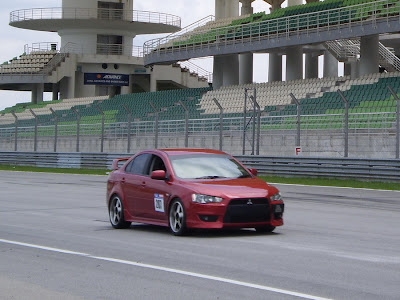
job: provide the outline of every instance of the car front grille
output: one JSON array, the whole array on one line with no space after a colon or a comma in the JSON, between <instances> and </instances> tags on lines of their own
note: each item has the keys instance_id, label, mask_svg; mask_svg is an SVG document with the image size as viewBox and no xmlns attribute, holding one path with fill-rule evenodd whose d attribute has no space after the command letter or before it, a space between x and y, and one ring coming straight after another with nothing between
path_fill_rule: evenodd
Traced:
<instances>
[{"instance_id":1,"label":"car front grille","mask_svg":"<svg viewBox=\"0 0 400 300\"><path fill-rule=\"evenodd\" d=\"M224 217L224 223L241 223L262 222L269 221L270 219L269 203L267 198L245 198L243 199L232 199L229 204L227 208L226 213Z\"/></svg>"}]
</instances>

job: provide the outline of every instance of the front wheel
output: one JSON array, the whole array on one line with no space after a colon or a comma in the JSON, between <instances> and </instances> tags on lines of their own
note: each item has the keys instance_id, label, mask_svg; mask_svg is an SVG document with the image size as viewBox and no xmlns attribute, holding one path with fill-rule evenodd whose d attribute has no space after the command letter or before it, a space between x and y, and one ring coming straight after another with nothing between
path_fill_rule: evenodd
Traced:
<instances>
[{"instance_id":1,"label":"front wheel","mask_svg":"<svg viewBox=\"0 0 400 300\"><path fill-rule=\"evenodd\" d=\"M257 232L264 233L270 233L274 231L276 227L271 225L264 225L266 226L257 227L255 228Z\"/></svg>"},{"instance_id":2,"label":"front wheel","mask_svg":"<svg viewBox=\"0 0 400 300\"><path fill-rule=\"evenodd\" d=\"M130 227L131 223L132 222L129 222L125 221L124 217L123 206L122 202L119 196L118 195L114 195L111 200L110 202L109 213L109 218L112 226L115 228L119 229L126 228Z\"/></svg>"},{"instance_id":3,"label":"front wheel","mask_svg":"<svg viewBox=\"0 0 400 300\"><path fill-rule=\"evenodd\" d=\"M170 207L169 214L169 226L172 233L177 236L181 236L187 233L186 222L186 218L185 211L183 205L180 200L174 200Z\"/></svg>"}]
</instances>

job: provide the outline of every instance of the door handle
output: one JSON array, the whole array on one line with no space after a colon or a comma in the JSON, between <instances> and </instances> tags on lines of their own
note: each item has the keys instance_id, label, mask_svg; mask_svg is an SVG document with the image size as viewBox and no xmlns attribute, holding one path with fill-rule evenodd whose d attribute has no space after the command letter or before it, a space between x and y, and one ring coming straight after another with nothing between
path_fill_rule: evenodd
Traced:
<instances>
[{"instance_id":1,"label":"door handle","mask_svg":"<svg viewBox=\"0 0 400 300\"><path fill-rule=\"evenodd\" d=\"M141 187L146 187L146 182L143 181L141 185L143 186Z\"/></svg>"},{"instance_id":2,"label":"door handle","mask_svg":"<svg viewBox=\"0 0 400 300\"><path fill-rule=\"evenodd\" d=\"M123 185L126 181L126 179L124 178L122 178L121 183L123 183Z\"/></svg>"}]
</instances>

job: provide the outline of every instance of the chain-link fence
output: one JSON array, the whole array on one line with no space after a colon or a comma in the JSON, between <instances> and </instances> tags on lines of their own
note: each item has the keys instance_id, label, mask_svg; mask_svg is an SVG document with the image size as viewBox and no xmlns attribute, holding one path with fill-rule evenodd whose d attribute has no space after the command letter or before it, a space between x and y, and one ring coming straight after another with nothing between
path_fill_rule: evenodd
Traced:
<instances>
[{"instance_id":1,"label":"chain-link fence","mask_svg":"<svg viewBox=\"0 0 400 300\"><path fill-rule=\"evenodd\" d=\"M394 158L399 158L399 100L393 91L393 107L377 108L360 110L350 109L346 97L338 91L343 101L340 113L310 114L302 114L302 105L292 94L294 110L287 114L270 114L259 107L255 90L245 90L241 113L225 113L226 109L214 97L213 102L219 114L199 114L193 118L193 111L199 109L190 105L190 99L176 103L173 108L167 107L149 108L153 113L141 118L134 117L128 108L119 107L119 121L115 122L114 115L97 108L99 114L90 116L81 114L78 109L72 108L70 114L58 116L55 112L48 115L46 121L35 113L34 108L30 113L30 118L21 119L14 113L14 122L4 122L5 116L0 117L0 151L80 152L103 152L112 153L133 152L150 148L169 148L184 147L221 149L236 155L252 155L289 156L297 155L327 157ZM169 110L173 112L174 118L164 113ZM281 112L289 108L285 107Z\"/></svg>"}]
</instances>

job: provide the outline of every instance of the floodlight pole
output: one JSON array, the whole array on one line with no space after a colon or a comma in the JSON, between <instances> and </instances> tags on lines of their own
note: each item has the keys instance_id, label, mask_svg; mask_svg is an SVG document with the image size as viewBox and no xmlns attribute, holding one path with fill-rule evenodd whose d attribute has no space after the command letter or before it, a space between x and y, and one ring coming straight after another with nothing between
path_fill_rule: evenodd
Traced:
<instances>
[{"instance_id":1,"label":"floodlight pole","mask_svg":"<svg viewBox=\"0 0 400 300\"><path fill-rule=\"evenodd\" d=\"M157 110L156 106L151 102L149 103L153 110L155 114L155 144L155 148L158 148L159 129L159 110Z\"/></svg>"},{"instance_id":2,"label":"floodlight pole","mask_svg":"<svg viewBox=\"0 0 400 300\"><path fill-rule=\"evenodd\" d=\"M75 107L71 107L71 110L76 114L77 118L77 126L76 133L77 137L76 144L76 152L79 152L80 146L80 115L78 111Z\"/></svg>"},{"instance_id":3,"label":"floodlight pole","mask_svg":"<svg viewBox=\"0 0 400 300\"><path fill-rule=\"evenodd\" d=\"M300 103L297 98L292 94L294 93L290 93L290 96L295 103L297 107L297 126L296 143L296 147L300 147L301 145L301 108Z\"/></svg>"},{"instance_id":4,"label":"floodlight pole","mask_svg":"<svg viewBox=\"0 0 400 300\"><path fill-rule=\"evenodd\" d=\"M391 86L389 86L387 87L393 96L396 101L396 159L399 159L400 157L400 100L396 93L394 91Z\"/></svg>"},{"instance_id":5,"label":"floodlight pole","mask_svg":"<svg viewBox=\"0 0 400 300\"><path fill-rule=\"evenodd\" d=\"M214 103L216 104L220 111L219 129L219 150L222 151L223 145L223 110L224 110L223 108L216 98L213 98Z\"/></svg>"},{"instance_id":6,"label":"floodlight pole","mask_svg":"<svg viewBox=\"0 0 400 300\"><path fill-rule=\"evenodd\" d=\"M57 152L57 148L58 132L58 117L56 113L53 108L50 107L50 110L54 117L55 122L54 124L55 128L54 143L54 152Z\"/></svg>"},{"instance_id":7,"label":"floodlight pole","mask_svg":"<svg viewBox=\"0 0 400 300\"><path fill-rule=\"evenodd\" d=\"M337 92L343 101L345 105L345 113L344 128L345 140L344 153L344 157L348 157L349 151L349 103L348 101L340 89L338 89Z\"/></svg>"},{"instance_id":8,"label":"floodlight pole","mask_svg":"<svg viewBox=\"0 0 400 300\"><path fill-rule=\"evenodd\" d=\"M184 104L182 100L180 100L179 103L184 109L185 111L185 146L187 149L189 142L189 111L185 104Z\"/></svg>"},{"instance_id":9,"label":"floodlight pole","mask_svg":"<svg viewBox=\"0 0 400 300\"><path fill-rule=\"evenodd\" d=\"M15 120L15 136L14 147L14 151L17 151L18 147L18 118L15 112L16 111L11 111L11 114L14 116Z\"/></svg>"},{"instance_id":10,"label":"floodlight pole","mask_svg":"<svg viewBox=\"0 0 400 300\"><path fill-rule=\"evenodd\" d=\"M102 120L101 137L101 147L100 152L103 153L104 149L104 137L105 121L105 115L102 109L97 105L96 104L96 109L99 111L102 116Z\"/></svg>"},{"instance_id":11,"label":"floodlight pole","mask_svg":"<svg viewBox=\"0 0 400 300\"><path fill-rule=\"evenodd\" d=\"M34 138L34 152L38 151L37 150L37 142L38 136L37 138L38 132L38 120L37 116L31 108L29 109L35 120Z\"/></svg>"},{"instance_id":12,"label":"floodlight pole","mask_svg":"<svg viewBox=\"0 0 400 300\"><path fill-rule=\"evenodd\" d=\"M128 114L128 127L127 132L128 130L127 152L130 153L131 141L131 130L132 116L132 112L124 105L126 104L122 104L123 107Z\"/></svg>"}]
</instances>

